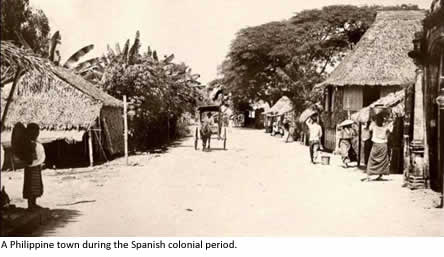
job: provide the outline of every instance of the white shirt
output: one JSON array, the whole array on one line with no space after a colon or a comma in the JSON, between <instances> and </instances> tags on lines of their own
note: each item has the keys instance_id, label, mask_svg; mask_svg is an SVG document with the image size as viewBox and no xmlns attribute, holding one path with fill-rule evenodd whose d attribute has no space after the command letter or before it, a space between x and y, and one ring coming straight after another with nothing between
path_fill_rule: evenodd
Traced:
<instances>
[{"instance_id":1,"label":"white shirt","mask_svg":"<svg viewBox=\"0 0 444 257\"><path fill-rule=\"evenodd\" d=\"M316 123L308 123L307 121L307 125L309 129L309 140L312 141L320 141L320 140L322 136L322 129L320 125Z\"/></svg>"},{"instance_id":2,"label":"white shirt","mask_svg":"<svg viewBox=\"0 0 444 257\"><path fill-rule=\"evenodd\" d=\"M36 154L37 158L28 166L30 167L34 167L43 164L46 158L45 152L44 148L42 144L38 142L36 142Z\"/></svg>"},{"instance_id":3,"label":"white shirt","mask_svg":"<svg viewBox=\"0 0 444 257\"><path fill-rule=\"evenodd\" d=\"M362 136L361 134L362 141L366 141L370 139L371 139L371 133L369 128L363 127L362 130Z\"/></svg>"},{"instance_id":4,"label":"white shirt","mask_svg":"<svg viewBox=\"0 0 444 257\"><path fill-rule=\"evenodd\" d=\"M377 143L387 143L388 137L388 132L392 132L393 128L393 123L388 124L381 127L377 126L374 122L370 125L369 131L370 129L372 132L372 142Z\"/></svg>"}]
</instances>

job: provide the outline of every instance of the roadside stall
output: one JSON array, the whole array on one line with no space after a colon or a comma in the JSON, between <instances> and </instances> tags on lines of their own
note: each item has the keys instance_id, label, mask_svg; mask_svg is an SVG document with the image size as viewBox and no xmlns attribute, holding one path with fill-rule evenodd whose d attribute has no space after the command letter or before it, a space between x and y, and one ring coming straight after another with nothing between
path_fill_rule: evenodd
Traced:
<instances>
[{"instance_id":1,"label":"roadside stall","mask_svg":"<svg viewBox=\"0 0 444 257\"><path fill-rule=\"evenodd\" d=\"M272 126L265 129L270 131L272 136L278 134L284 136L286 130L290 131L290 127L294 127L295 122L295 118L294 109L290 99L286 96L282 96L268 112L265 112L267 123ZM288 129L285 128L284 124L288 124Z\"/></svg>"}]
</instances>

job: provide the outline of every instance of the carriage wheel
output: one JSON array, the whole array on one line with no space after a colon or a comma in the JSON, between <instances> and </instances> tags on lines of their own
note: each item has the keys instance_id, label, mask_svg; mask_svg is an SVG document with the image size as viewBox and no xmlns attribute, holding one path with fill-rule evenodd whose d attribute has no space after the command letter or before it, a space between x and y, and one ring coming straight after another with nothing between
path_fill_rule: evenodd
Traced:
<instances>
[{"instance_id":1,"label":"carriage wheel","mask_svg":"<svg viewBox=\"0 0 444 257\"><path fill-rule=\"evenodd\" d=\"M224 128L224 138L223 149L226 150L226 143L227 139L226 128Z\"/></svg>"},{"instance_id":2,"label":"carriage wheel","mask_svg":"<svg viewBox=\"0 0 444 257\"><path fill-rule=\"evenodd\" d=\"M198 147L198 128L196 128L195 133L195 138L194 145L196 151Z\"/></svg>"}]
</instances>

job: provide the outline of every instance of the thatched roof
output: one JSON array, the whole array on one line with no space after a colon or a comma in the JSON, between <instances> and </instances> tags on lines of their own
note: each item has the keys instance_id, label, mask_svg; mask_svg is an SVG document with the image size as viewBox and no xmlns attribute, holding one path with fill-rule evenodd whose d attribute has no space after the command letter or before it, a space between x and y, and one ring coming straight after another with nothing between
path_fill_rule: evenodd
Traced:
<instances>
[{"instance_id":1,"label":"thatched roof","mask_svg":"<svg viewBox=\"0 0 444 257\"><path fill-rule=\"evenodd\" d=\"M53 130L88 129L99 115L103 104L99 101L63 82L58 80L50 80L33 73L27 73L20 81L11 103L7 118L4 125L6 130L12 128L17 122L21 122L25 124L32 122L38 123L42 129ZM10 87L5 87L2 93L2 98L9 94ZM28 84L40 84L40 90L35 90ZM2 109L6 103L6 99L2 99L1 105Z\"/></svg>"},{"instance_id":2,"label":"thatched roof","mask_svg":"<svg viewBox=\"0 0 444 257\"><path fill-rule=\"evenodd\" d=\"M365 123L369 121L370 117L370 109L376 106L380 106L385 108L390 109L393 114L399 117L403 117L405 114L404 97L405 99L405 90L402 90L395 92L388 95L379 99L368 106L363 108L351 116L351 119L357 122Z\"/></svg>"},{"instance_id":3,"label":"thatched roof","mask_svg":"<svg viewBox=\"0 0 444 257\"><path fill-rule=\"evenodd\" d=\"M10 41L4 41L2 40L0 44L0 58L3 65L10 67L15 71L19 68L29 71L31 70L40 72L41 74L45 74L51 77L51 72L53 66L49 60L40 57L29 50L24 49L16 46Z\"/></svg>"},{"instance_id":4,"label":"thatched roof","mask_svg":"<svg viewBox=\"0 0 444 257\"><path fill-rule=\"evenodd\" d=\"M70 71L60 67L56 67L53 69L55 75L60 79L71 86L77 89L96 100L100 101L104 106L123 107L123 102L109 95L91 83L82 78L81 76L77 75Z\"/></svg>"},{"instance_id":5,"label":"thatched roof","mask_svg":"<svg viewBox=\"0 0 444 257\"><path fill-rule=\"evenodd\" d=\"M293 106L291 101L288 97L284 96L283 95L273 106L273 107L266 112L265 113L270 116L277 116L282 115L288 112L293 110Z\"/></svg>"},{"instance_id":6,"label":"thatched roof","mask_svg":"<svg viewBox=\"0 0 444 257\"><path fill-rule=\"evenodd\" d=\"M29 72L21 79L19 83L8 113L8 116L4 125L6 129L11 128L18 122L26 123L35 122L43 129L54 130L88 129L100 115L100 112L103 106L117 107L118 108L122 107L122 102L105 93L94 85L71 73L62 68L54 67L55 80L35 73ZM9 94L7 86L2 94L2 98ZM1 103L2 109L6 103L6 99L2 99ZM35 85L38 85L39 90L35 90Z\"/></svg>"},{"instance_id":7,"label":"thatched roof","mask_svg":"<svg viewBox=\"0 0 444 257\"><path fill-rule=\"evenodd\" d=\"M44 76L54 78L56 77L84 93L97 100L101 101L104 105L108 106L123 107L122 102L105 93L92 84L81 77L66 69L55 66L48 60L38 56L31 51L18 47L9 41L1 41L0 48L0 57L3 64L11 67L16 70L20 67L20 68L34 73L37 72ZM31 85L35 88L35 85Z\"/></svg>"},{"instance_id":8,"label":"thatched roof","mask_svg":"<svg viewBox=\"0 0 444 257\"><path fill-rule=\"evenodd\" d=\"M329 76L325 81L315 87L327 86L401 86L414 83L416 66L408 55L409 51L413 50L413 41L414 33L422 29L422 21L425 16L425 12L421 11L382 11L377 14L376 20L363 36L352 52L347 55L344 59Z\"/></svg>"},{"instance_id":9,"label":"thatched roof","mask_svg":"<svg viewBox=\"0 0 444 257\"><path fill-rule=\"evenodd\" d=\"M99 115L103 106L122 107L122 102L107 94L81 77L63 68L55 66L46 59L38 57L30 51L20 48L8 41L2 41L0 49L2 63L16 71L19 68L26 70L27 72L20 80L18 85L4 125L6 129L11 128L15 123L20 122L27 123L34 122L40 125L41 129L54 130L88 129ZM9 93L6 87L2 92L2 98L1 105L3 110L6 103L6 97Z\"/></svg>"}]
</instances>

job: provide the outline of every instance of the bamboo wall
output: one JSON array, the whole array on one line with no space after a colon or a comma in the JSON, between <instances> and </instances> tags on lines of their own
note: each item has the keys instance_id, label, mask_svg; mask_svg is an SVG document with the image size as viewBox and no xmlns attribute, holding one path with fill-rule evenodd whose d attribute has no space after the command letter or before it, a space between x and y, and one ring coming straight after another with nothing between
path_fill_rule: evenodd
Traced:
<instances>
[{"instance_id":1,"label":"bamboo wall","mask_svg":"<svg viewBox=\"0 0 444 257\"><path fill-rule=\"evenodd\" d=\"M101 111L101 129L104 136L104 146L106 150L111 156L124 153L124 133L123 114L123 110L120 108L104 106Z\"/></svg>"}]
</instances>

